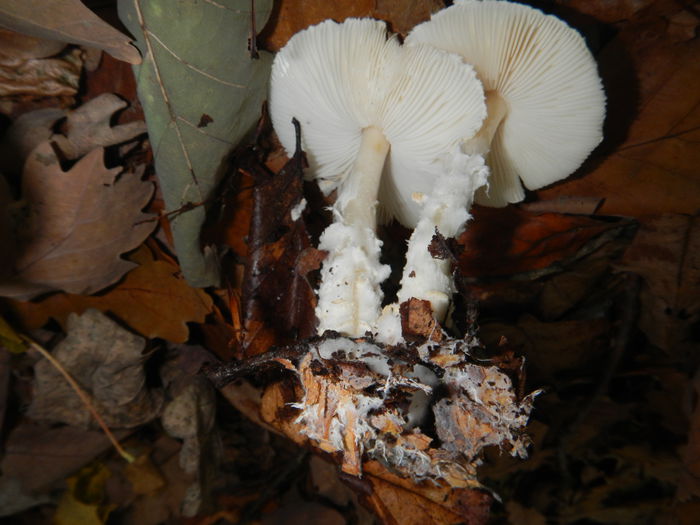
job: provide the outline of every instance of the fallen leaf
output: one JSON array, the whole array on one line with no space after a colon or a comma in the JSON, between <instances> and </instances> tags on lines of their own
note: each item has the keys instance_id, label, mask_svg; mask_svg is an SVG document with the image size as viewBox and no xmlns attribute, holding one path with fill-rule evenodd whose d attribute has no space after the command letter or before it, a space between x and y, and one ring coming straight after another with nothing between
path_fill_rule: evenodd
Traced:
<instances>
[{"instance_id":1,"label":"fallen leaf","mask_svg":"<svg viewBox=\"0 0 700 525\"><path fill-rule=\"evenodd\" d=\"M110 440L100 431L86 430L68 426L52 426L40 424L25 419L9 432L4 447L4 456L0 465L2 473L0 480L1 494L12 480L19 483L23 494L37 494L55 488L58 483L111 447ZM127 433L123 431L116 431L117 438L123 438Z\"/></svg>"},{"instance_id":2,"label":"fallen leaf","mask_svg":"<svg viewBox=\"0 0 700 525\"><path fill-rule=\"evenodd\" d=\"M547 521L545 517L535 509L525 507L514 501L509 501L506 505L509 523L511 525L546 525Z\"/></svg>"},{"instance_id":3,"label":"fallen leaf","mask_svg":"<svg viewBox=\"0 0 700 525\"><path fill-rule=\"evenodd\" d=\"M0 143L0 153L6 161L4 174L11 178L20 176L24 163L31 152L44 141L51 140L59 147L63 158L74 160L88 153L94 148L105 147L129 141L146 132L145 123L140 120L121 125L112 126L111 121L115 114L129 105L121 98L110 93L103 93L73 110L65 110L57 108L44 108L24 113L18 117L4 134ZM54 132L55 125L65 116L66 121L62 128L66 135Z\"/></svg>"},{"instance_id":4,"label":"fallen leaf","mask_svg":"<svg viewBox=\"0 0 700 525\"><path fill-rule=\"evenodd\" d=\"M640 295L642 305L638 326L654 344L668 352L674 353L690 351L683 345L690 342L694 325L700 318L700 304L697 299L700 295L700 216L668 215L644 219L641 227L620 263L619 268L639 275L645 280Z\"/></svg>"},{"instance_id":5,"label":"fallen leaf","mask_svg":"<svg viewBox=\"0 0 700 525\"><path fill-rule=\"evenodd\" d=\"M9 305L21 321L25 329L40 328L51 318L56 319L65 329L68 316L72 313L81 314L90 308L114 315L134 330L149 339L158 337L176 343L185 342L189 336L188 322L202 323L213 306L211 297L201 289L192 288L184 281L177 266L171 262L153 259L147 249L143 248L130 258L141 264L126 274L124 279L113 288L101 295L54 294L38 302L9 301Z\"/></svg>"},{"instance_id":6,"label":"fallen leaf","mask_svg":"<svg viewBox=\"0 0 700 525\"><path fill-rule=\"evenodd\" d=\"M134 493L142 495L145 494L151 494L165 486L166 482L163 476L153 462L148 454L140 454L133 463L128 463L124 470L124 474L131 484Z\"/></svg>"},{"instance_id":7,"label":"fallen leaf","mask_svg":"<svg viewBox=\"0 0 700 525\"><path fill-rule=\"evenodd\" d=\"M76 159L88 153L98 147L104 147L129 141L137 136L146 132L145 122L138 121L120 125L112 126L110 121L115 113L127 107L128 103L119 97L110 93L104 93L79 106L76 110L68 112L65 127L65 136L61 134L55 134L52 138L67 159Z\"/></svg>"},{"instance_id":8,"label":"fallen leaf","mask_svg":"<svg viewBox=\"0 0 700 525\"><path fill-rule=\"evenodd\" d=\"M205 378L201 377L186 377L168 391L171 400L164 407L161 420L164 429L169 436L184 440L179 456L181 468L188 474L196 476L194 483L188 487L182 510L183 516L191 517L199 513L210 496L212 478L206 474L216 472L218 460L218 435L214 428L215 420L215 393L210 383Z\"/></svg>"},{"instance_id":9,"label":"fallen leaf","mask_svg":"<svg viewBox=\"0 0 700 525\"><path fill-rule=\"evenodd\" d=\"M81 50L77 49L71 49L59 56L48 58L34 58L0 57L0 96L5 97L73 97L77 94L83 62Z\"/></svg>"},{"instance_id":10,"label":"fallen leaf","mask_svg":"<svg viewBox=\"0 0 700 525\"><path fill-rule=\"evenodd\" d=\"M12 124L3 135L0 144L0 152L5 162L3 174L13 179L20 177L25 161L32 151L40 144L50 139L53 134L52 128L57 121L65 116L68 111L53 107L47 107L24 113L14 120Z\"/></svg>"},{"instance_id":11,"label":"fallen leaf","mask_svg":"<svg viewBox=\"0 0 700 525\"><path fill-rule=\"evenodd\" d=\"M49 503L52 501L48 494L32 494L24 492L18 480L13 478L11 479L0 478L0 517L5 517L14 515L36 506Z\"/></svg>"},{"instance_id":12,"label":"fallen leaf","mask_svg":"<svg viewBox=\"0 0 700 525\"><path fill-rule=\"evenodd\" d=\"M576 8L616 23L620 32L599 52L598 61L606 89L608 114L604 132L606 139L580 172L586 176L573 178L537 193L539 199L549 199L564 195L589 196L605 199L599 210L600 214L636 216L667 213L695 213L700 207L700 178L697 167L700 162L700 90L696 89L700 71L700 39L694 38L679 42L668 21L684 11L697 19L697 11L671 0L644 1L640 2L576 2Z\"/></svg>"},{"instance_id":13,"label":"fallen leaf","mask_svg":"<svg viewBox=\"0 0 700 525\"><path fill-rule=\"evenodd\" d=\"M610 326L606 319L577 320L569 320L554 322L543 322L528 313L519 319L515 326L499 322L482 323L478 337L487 345L496 348L503 336L513 348L527 359L527 375L534 384L558 383L566 380L566 372L576 371L580 373L592 367L597 370L600 365L600 358L609 352L608 342Z\"/></svg>"},{"instance_id":14,"label":"fallen leaf","mask_svg":"<svg viewBox=\"0 0 700 525\"><path fill-rule=\"evenodd\" d=\"M132 428L155 419L162 409L163 395L160 389L148 389L143 363L144 339L125 330L98 311L88 310L82 315L70 314L67 324L67 335L51 353L54 357L91 396L98 412L108 426L116 428ZM30 417L38 421L59 422L87 428L95 425L93 418L75 392L58 370L46 360L41 359L35 366L34 397L27 412Z\"/></svg>"},{"instance_id":15,"label":"fallen leaf","mask_svg":"<svg viewBox=\"0 0 700 525\"><path fill-rule=\"evenodd\" d=\"M68 489L63 495L59 503L53 518L55 525L104 525L113 507L104 504L105 494L104 484L111 474L105 466L98 463L84 468L77 474L67 479Z\"/></svg>"},{"instance_id":16,"label":"fallen leaf","mask_svg":"<svg viewBox=\"0 0 700 525\"><path fill-rule=\"evenodd\" d=\"M21 353L27 350L28 346L11 326L7 322L1 315L0 317L0 347L4 348L13 353ZM2 421L1 417L0 421Z\"/></svg>"},{"instance_id":17,"label":"fallen leaf","mask_svg":"<svg viewBox=\"0 0 700 525\"><path fill-rule=\"evenodd\" d=\"M415 0L411 2L404 2L393 0L377 0L370 16L388 21L391 31L398 33L404 36L415 26L429 19L430 15L442 9L445 5L444 0Z\"/></svg>"},{"instance_id":18,"label":"fallen leaf","mask_svg":"<svg viewBox=\"0 0 700 525\"><path fill-rule=\"evenodd\" d=\"M463 276L470 278L504 276L544 270L556 263L560 263L575 257L584 248L602 234L617 225L583 216L575 216L550 213L536 214L514 207L499 209L475 206L473 210L473 220L469 223L465 232L459 237L458 242L464 249L458 260L458 268Z\"/></svg>"},{"instance_id":19,"label":"fallen leaf","mask_svg":"<svg viewBox=\"0 0 700 525\"><path fill-rule=\"evenodd\" d=\"M46 58L57 54L65 48L66 43L48 39L36 38L10 30L0 28L0 56L19 58L25 59L34 58Z\"/></svg>"},{"instance_id":20,"label":"fallen leaf","mask_svg":"<svg viewBox=\"0 0 700 525\"><path fill-rule=\"evenodd\" d=\"M306 525L346 525L347 521L341 512L337 509L319 502L305 502L302 500L297 500L292 503L284 504L279 508L271 512L263 514L260 521L261 525L277 525L281 523L302 523Z\"/></svg>"},{"instance_id":21,"label":"fallen leaf","mask_svg":"<svg viewBox=\"0 0 700 525\"><path fill-rule=\"evenodd\" d=\"M131 45L128 37L102 20L78 0L54 0L49 4L41 0L25 0L21 2L4 2L0 8L0 26L35 37L95 47L105 50L117 58L137 65L141 60L137 49Z\"/></svg>"},{"instance_id":22,"label":"fallen leaf","mask_svg":"<svg viewBox=\"0 0 700 525\"><path fill-rule=\"evenodd\" d=\"M175 247L184 276L191 285L201 287L219 284L218 260L213 249L200 246L200 231L207 215L203 206L212 196L225 171L227 157L258 120L266 92L272 56L262 51L257 59L252 58L248 46L252 23L250 9L254 5L256 28L262 28L271 10L272 0L259 0L252 4L229 0L205 2L190 0L178 2L176 9L167 1L119 0L118 5L120 18L135 37L144 58L143 64L134 68L138 86L138 96L144 110L150 140L154 147L155 166L168 212L180 210L170 217ZM204 113L213 120L204 128L197 127Z\"/></svg>"},{"instance_id":23,"label":"fallen leaf","mask_svg":"<svg viewBox=\"0 0 700 525\"><path fill-rule=\"evenodd\" d=\"M399 525L438 525L450 523L464 523L470 525L487 524L492 498L486 491L467 489L454 489L430 484L416 485L391 473L376 461L365 462L366 479L370 486L360 490L364 502L368 504L384 524Z\"/></svg>"},{"instance_id":24,"label":"fallen leaf","mask_svg":"<svg viewBox=\"0 0 700 525\"><path fill-rule=\"evenodd\" d=\"M676 494L676 499L681 502L687 501L693 498L700 498L700 382L700 373L696 373L691 385L693 392L695 402L691 409L687 443L683 449L682 454L682 468Z\"/></svg>"},{"instance_id":25,"label":"fallen leaf","mask_svg":"<svg viewBox=\"0 0 700 525\"><path fill-rule=\"evenodd\" d=\"M269 22L260 35L260 39L264 47L276 52L283 47L292 35L308 27L329 19L341 22L350 17L362 18L369 17L386 20L389 24L392 31L404 35L417 24L430 18L431 14L445 6L442 0L414 0L410 2L401 2L394 0L363 0L352 2L330 2L323 0L282 0L276 3Z\"/></svg>"},{"instance_id":26,"label":"fallen leaf","mask_svg":"<svg viewBox=\"0 0 700 525\"><path fill-rule=\"evenodd\" d=\"M275 3L275 8L271 13L269 22L260 36L261 44L272 51L277 51L283 47L292 35L310 26L330 18L340 22L349 17L370 17L376 1L372 0L364 0L352 2L330 2L323 0L283 0Z\"/></svg>"},{"instance_id":27,"label":"fallen leaf","mask_svg":"<svg viewBox=\"0 0 700 525\"><path fill-rule=\"evenodd\" d=\"M171 522L179 522L182 516L181 507L185 499L188 488L192 486L194 476L185 473L179 465L179 454L180 444L175 440L163 435L156 441L152 455L153 463L166 481L163 489L141 495L124 509L123 523L130 523L142 525L158 525Z\"/></svg>"},{"instance_id":28,"label":"fallen leaf","mask_svg":"<svg viewBox=\"0 0 700 525\"><path fill-rule=\"evenodd\" d=\"M138 246L155 227L155 223L146 221L150 216L140 211L151 198L153 186L129 173L116 177L120 169L105 169L103 162L103 149L95 149L66 172L62 170L54 151L49 142L44 142L33 151L25 165L23 180L23 198L28 204L28 215L17 237L20 244L20 252L14 264L15 270L11 278L0 284L0 295L22 299L27 299L48 291L63 290L73 293L93 293L115 282L134 265L118 256Z\"/></svg>"},{"instance_id":29,"label":"fallen leaf","mask_svg":"<svg viewBox=\"0 0 700 525\"><path fill-rule=\"evenodd\" d=\"M275 176L253 159L250 168L257 180L253 192L253 205L248 242L248 259L244 276L242 295L243 323L242 355L249 356L263 353L273 344L279 345L310 337L315 333L316 319L313 309L315 305L315 295L306 275L321 259L313 248L303 218L303 209L307 206L303 194L303 168L305 161L302 151L298 151Z\"/></svg>"}]
</instances>

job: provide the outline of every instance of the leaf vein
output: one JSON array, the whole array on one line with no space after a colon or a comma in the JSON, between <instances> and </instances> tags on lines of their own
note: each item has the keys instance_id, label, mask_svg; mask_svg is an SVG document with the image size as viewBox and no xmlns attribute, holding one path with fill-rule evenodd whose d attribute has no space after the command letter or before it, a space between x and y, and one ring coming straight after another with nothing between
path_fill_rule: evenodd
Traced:
<instances>
[{"instance_id":1,"label":"leaf vein","mask_svg":"<svg viewBox=\"0 0 700 525\"><path fill-rule=\"evenodd\" d=\"M143 32L146 33L162 47L167 52L186 67L209 79L227 86L242 89L246 88L244 85L227 81L198 68L178 55L172 50L154 33L146 29ZM152 54L152 58L154 58Z\"/></svg>"}]
</instances>

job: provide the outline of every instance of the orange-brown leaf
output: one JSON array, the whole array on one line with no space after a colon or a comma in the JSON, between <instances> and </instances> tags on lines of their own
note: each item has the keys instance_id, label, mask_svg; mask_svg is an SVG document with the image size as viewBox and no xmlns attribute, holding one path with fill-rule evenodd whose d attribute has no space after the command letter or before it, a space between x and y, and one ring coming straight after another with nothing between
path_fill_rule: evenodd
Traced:
<instances>
[{"instance_id":1,"label":"orange-brown leaf","mask_svg":"<svg viewBox=\"0 0 700 525\"><path fill-rule=\"evenodd\" d=\"M189 335L187 322L201 323L212 308L212 299L203 290L190 287L179 274L179 268L172 263L150 259L145 261L127 275L121 283L103 295L93 296L66 294L57 294L35 303L13 301L12 306L28 329L43 325L49 318L53 318L63 325L71 312L82 313L90 307L113 314L139 333L149 338L158 337L174 342L185 342Z\"/></svg>"},{"instance_id":2,"label":"orange-brown leaf","mask_svg":"<svg viewBox=\"0 0 700 525\"><path fill-rule=\"evenodd\" d=\"M459 243L466 247L459 258L459 269L464 276L474 277L510 275L544 269L555 263L575 256L584 245L611 227L610 223L606 223L582 216L574 216L551 213L538 214L530 213L515 207L500 209L476 207L473 211L474 220L468 224L466 231L459 239Z\"/></svg>"},{"instance_id":3,"label":"orange-brown leaf","mask_svg":"<svg viewBox=\"0 0 700 525\"><path fill-rule=\"evenodd\" d=\"M696 169L700 162L700 91L697 87L700 79L700 40L692 37L698 22L697 14L671 0L657 0L624 23L619 33L601 52L598 58L608 97L608 113L605 132L606 140L590 164L598 164L588 173L584 167L584 177L571 180L539 192L539 198L548 199L563 195L604 197L600 213L634 216L665 213L694 213L700 206L700 172ZM618 16L604 7L611 2L577 2L587 12L605 19ZM623 10L633 7L626 2Z\"/></svg>"}]
</instances>

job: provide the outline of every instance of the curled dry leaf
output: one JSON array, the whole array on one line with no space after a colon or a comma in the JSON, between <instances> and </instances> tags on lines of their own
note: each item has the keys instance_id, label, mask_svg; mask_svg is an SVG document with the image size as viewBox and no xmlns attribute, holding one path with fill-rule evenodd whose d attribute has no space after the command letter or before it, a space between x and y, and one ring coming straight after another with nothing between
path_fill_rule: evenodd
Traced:
<instances>
[{"instance_id":1,"label":"curled dry leaf","mask_svg":"<svg viewBox=\"0 0 700 525\"><path fill-rule=\"evenodd\" d=\"M67 159L76 159L86 154L97 147L104 147L129 141L135 137L146 132L146 127L144 121L137 121L115 126L111 126L110 120L115 113L127 107L128 103L117 96L110 93L104 93L87 102L75 110L68 113L65 129L66 135L54 135L53 139Z\"/></svg>"},{"instance_id":2,"label":"curled dry leaf","mask_svg":"<svg viewBox=\"0 0 700 525\"><path fill-rule=\"evenodd\" d=\"M160 390L147 388L143 353L146 340L127 331L96 310L89 310L80 316L73 314L68 319L68 332L66 338L57 345L52 354L83 388L91 394L97 410L109 427L117 428L132 428L152 420L160 413L164 397ZM28 409L28 415L36 420L65 423L88 428L95 424L90 413L86 410L82 402L58 370L46 360L40 360L35 367L34 397Z\"/></svg>"},{"instance_id":3,"label":"curled dry leaf","mask_svg":"<svg viewBox=\"0 0 700 525\"><path fill-rule=\"evenodd\" d=\"M103 21L79 0L53 0L49 3L39 0L24 0L20 2L4 2L0 8L0 26L35 37L100 48L117 58L133 64L141 63L141 59L137 49L131 45L129 37Z\"/></svg>"},{"instance_id":4,"label":"curled dry leaf","mask_svg":"<svg viewBox=\"0 0 700 525\"><path fill-rule=\"evenodd\" d=\"M27 299L48 291L63 290L73 293L92 293L114 283L136 265L120 258L120 254L137 247L154 228L156 224L146 220L150 216L141 211L153 194L153 186L130 173L117 177L119 169L105 169L103 162L103 150L99 148L92 151L67 172L63 171L50 143L44 142L33 151L25 165L23 180L23 195L27 209L26 217L17 234L18 251L12 275L0 284L0 295L21 299Z\"/></svg>"},{"instance_id":5,"label":"curled dry leaf","mask_svg":"<svg viewBox=\"0 0 700 525\"><path fill-rule=\"evenodd\" d=\"M316 319L313 310L315 303L315 294L307 278L307 273L320 265L321 254L311 246L311 241L303 217L306 201L303 196L303 168L306 161L299 150L277 174L273 175L255 158L248 159L247 165L240 167L252 172L256 178L248 239L248 261L245 271L243 289L243 317L242 354L249 357L264 352L273 344L286 344L309 337L315 332Z\"/></svg>"},{"instance_id":6,"label":"curled dry leaf","mask_svg":"<svg viewBox=\"0 0 700 525\"><path fill-rule=\"evenodd\" d=\"M73 49L59 56L50 58L22 58L7 56L0 56L0 96L61 97L72 97L77 94L83 62L81 50Z\"/></svg>"},{"instance_id":7,"label":"curled dry leaf","mask_svg":"<svg viewBox=\"0 0 700 525\"><path fill-rule=\"evenodd\" d=\"M126 101L111 93L104 93L73 110L64 110L56 108L45 108L25 113L18 117L3 136L0 146L0 152L7 162L5 174L13 176L20 174L23 165L30 153L41 143L50 139L57 145L66 159L74 160L99 147L105 147L129 141L146 132L145 124L142 120L121 125L111 126L111 120L115 113L123 109L128 105ZM67 117L64 129L66 134L55 134L53 128L62 117Z\"/></svg>"}]
</instances>

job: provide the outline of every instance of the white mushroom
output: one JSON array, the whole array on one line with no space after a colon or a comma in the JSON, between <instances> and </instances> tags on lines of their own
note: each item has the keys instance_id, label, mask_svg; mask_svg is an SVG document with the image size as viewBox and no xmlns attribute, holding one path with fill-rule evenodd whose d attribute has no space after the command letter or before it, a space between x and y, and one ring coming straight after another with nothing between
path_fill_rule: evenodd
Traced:
<instances>
[{"instance_id":1,"label":"white mushroom","mask_svg":"<svg viewBox=\"0 0 700 525\"><path fill-rule=\"evenodd\" d=\"M472 68L456 56L426 45L402 47L394 37L388 37L382 21L350 19L341 24L327 21L296 34L277 55L272 68L270 110L273 124L282 144L290 154L296 148L292 117L301 122L302 146L309 160L309 175L318 179L321 189L327 194L337 189L333 224L322 234L319 247L329 253L323 265L316 313L320 321L319 332L331 329L356 338L374 327L381 307L382 295L380 284L390 273L389 268L379 262L381 243L375 234L378 202L405 225L412 227L418 222L420 207L412 198L413 194L430 192L447 153L455 150L464 138L472 137L480 128L486 113L483 90Z\"/></svg>"},{"instance_id":2,"label":"white mushroom","mask_svg":"<svg viewBox=\"0 0 700 525\"><path fill-rule=\"evenodd\" d=\"M462 56L464 61L474 66L486 92L488 117L478 135L465 145L464 152L488 154L487 161L491 171L488 189L484 188L477 195L477 202L498 207L524 199L523 183L527 189L537 189L564 178L576 170L602 138L602 125L605 113L605 98L594 60L580 34L558 18L524 5L502 1L456 0L454 5L437 13L428 21L415 27L406 39L407 44L426 43Z\"/></svg>"}]
</instances>

